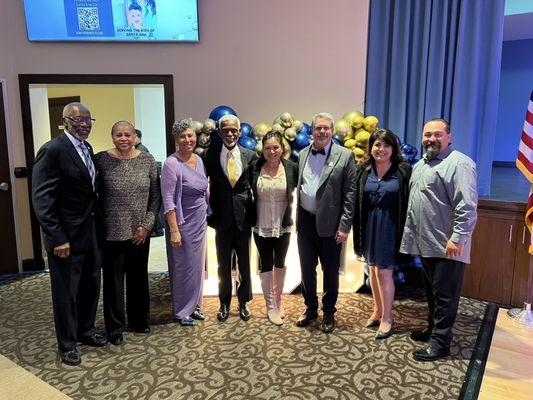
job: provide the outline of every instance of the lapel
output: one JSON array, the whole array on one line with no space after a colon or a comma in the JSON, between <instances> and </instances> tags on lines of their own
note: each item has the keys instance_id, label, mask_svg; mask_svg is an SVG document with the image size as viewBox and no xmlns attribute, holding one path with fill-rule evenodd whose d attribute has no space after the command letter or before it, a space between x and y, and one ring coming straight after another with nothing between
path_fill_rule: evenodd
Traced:
<instances>
[{"instance_id":1,"label":"lapel","mask_svg":"<svg viewBox=\"0 0 533 400\"><path fill-rule=\"evenodd\" d=\"M238 148L239 147L241 163L242 167L242 172L240 176L235 185L236 186L243 179L247 179L248 169L251 158L246 154L244 154L249 152L245 152L245 148L237 144ZM228 181L227 179L228 183L229 185L229 179Z\"/></svg>"},{"instance_id":2,"label":"lapel","mask_svg":"<svg viewBox=\"0 0 533 400\"><path fill-rule=\"evenodd\" d=\"M311 145L308 145L308 146L301 150L298 165L298 188L299 190L300 185L302 181L302 176L304 168L308 158L311 147Z\"/></svg>"},{"instance_id":3,"label":"lapel","mask_svg":"<svg viewBox=\"0 0 533 400\"><path fill-rule=\"evenodd\" d=\"M65 133L58 137L63 144L66 148L66 152L70 157L74 163L81 172L82 178L87 184L93 187L89 173L87 168L85 164L82 160L77 150L72 143ZM94 157L92 151L88 146L94 166Z\"/></svg>"},{"instance_id":4,"label":"lapel","mask_svg":"<svg viewBox=\"0 0 533 400\"><path fill-rule=\"evenodd\" d=\"M319 181L318 185L317 190L323 185L333 170L339 159L341 154L341 150L336 144L332 142L331 147L329 154L326 159Z\"/></svg>"},{"instance_id":5,"label":"lapel","mask_svg":"<svg viewBox=\"0 0 533 400\"><path fill-rule=\"evenodd\" d=\"M291 192L290 188L294 188L293 175L292 173L289 173L288 169L288 165L286 161L282 158L281 157L281 162L284 168L285 175L286 181L286 192L288 196Z\"/></svg>"}]
</instances>

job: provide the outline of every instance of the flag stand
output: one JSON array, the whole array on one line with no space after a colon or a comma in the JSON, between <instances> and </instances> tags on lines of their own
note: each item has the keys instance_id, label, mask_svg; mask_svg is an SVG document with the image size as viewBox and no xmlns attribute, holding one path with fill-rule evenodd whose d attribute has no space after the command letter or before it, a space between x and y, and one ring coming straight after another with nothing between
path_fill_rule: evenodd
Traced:
<instances>
[{"instance_id":1,"label":"flag stand","mask_svg":"<svg viewBox=\"0 0 533 400\"><path fill-rule=\"evenodd\" d=\"M526 300L524 304L523 308L515 308L508 310L507 315L514 320L519 323L528 327L533 328L533 321L532 300L531 296L533 281L533 256L530 256L529 261L529 268Z\"/></svg>"}]
</instances>

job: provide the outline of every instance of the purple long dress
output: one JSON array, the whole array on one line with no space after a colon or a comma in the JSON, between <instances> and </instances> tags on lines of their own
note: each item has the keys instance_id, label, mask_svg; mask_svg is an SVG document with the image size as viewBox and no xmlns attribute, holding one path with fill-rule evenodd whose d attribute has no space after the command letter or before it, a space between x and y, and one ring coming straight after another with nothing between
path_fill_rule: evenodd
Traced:
<instances>
[{"instance_id":1,"label":"purple long dress","mask_svg":"<svg viewBox=\"0 0 533 400\"><path fill-rule=\"evenodd\" d=\"M179 319L187 317L194 311L196 306L202 306L203 287L206 247L206 218L208 211L207 193L208 183L202 159L193 153L196 158L196 166L195 170L177 157L176 155L172 155L166 159L163 165L161 175L161 189L165 213L175 210L178 224L182 239L181 246L177 248L170 246L170 231L166 229L166 243L169 275L171 284L171 293L173 312L174 316Z\"/></svg>"}]
</instances>

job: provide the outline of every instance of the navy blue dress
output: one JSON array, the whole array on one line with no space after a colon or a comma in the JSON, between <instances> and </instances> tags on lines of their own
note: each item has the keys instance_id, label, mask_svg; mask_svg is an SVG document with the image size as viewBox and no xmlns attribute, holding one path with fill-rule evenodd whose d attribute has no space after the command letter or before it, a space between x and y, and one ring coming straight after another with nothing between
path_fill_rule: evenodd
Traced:
<instances>
[{"instance_id":1,"label":"navy blue dress","mask_svg":"<svg viewBox=\"0 0 533 400\"><path fill-rule=\"evenodd\" d=\"M365 234L363 240L363 254L368 264L377 266L380 269L393 269L397 268L396 250L396 233L399 216L399 181L395 174L391 173L392 168L379 180L374 168L371 169L364 187L364 208L366 221Z\"/></svg>"}]
</instances>

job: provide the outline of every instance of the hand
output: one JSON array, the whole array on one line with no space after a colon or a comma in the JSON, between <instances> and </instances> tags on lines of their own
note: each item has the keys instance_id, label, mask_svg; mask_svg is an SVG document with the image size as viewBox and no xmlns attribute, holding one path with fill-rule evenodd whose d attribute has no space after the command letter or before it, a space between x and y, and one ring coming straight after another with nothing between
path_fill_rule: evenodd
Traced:
<instances>
[{"instance_id":1,"label":"hand","mask_svg":"<svg viewBox=\"0 0 533 400\"><path fill-rule=\"evenodd\" d=\"M131 240L133 244L138 245L143 244L148 234L148 230L141 226L136 229L136 230L134 235Z\"/></svg>"},{"instance_id":2,"label":"hand","mask_svg":"<svg viewBox=\"0 0 533 400\"><path fill-rule=\"evenodd\" d=\"M348 233L340 232L342 231L337 231L335 238L336 239L336 243L338 244L346 241L348 237Z\"/></svg>"},{"instance_id":3,"label":"hand","mask_svg":"<svg viewBox=\"0 0 533 400\"><path fill-rule=\"evenodd\" d=\"M180 247L181 245L181 239L182 241L181 235L179 231L173 231L172 233L171 231L170 241L170 245L173 247Z\"/></svg>"},{"instance_id":4,"label":"hand","mask_svg":"<svg viewBox=\"0 0 533 400\"><path fill-rule=\"evenodd\" d=\"M67 242L58 246L54 247L53 251L54 255L58 256L60 258L65 258L69 257L70 253L70 246L69 242Z\"/></svg>"},{"instance_id":5,"label":"hand","mask_svg":"<svg viewBox=\"0 0 533 400\"><path fill-rule=\"evenodd\" d=\"M445 251L447 259L448 258L456 258L462 256L464 249L464 244L462 244L456 243L450 240L448 240Z\"/></svg>"}]
</instances>

